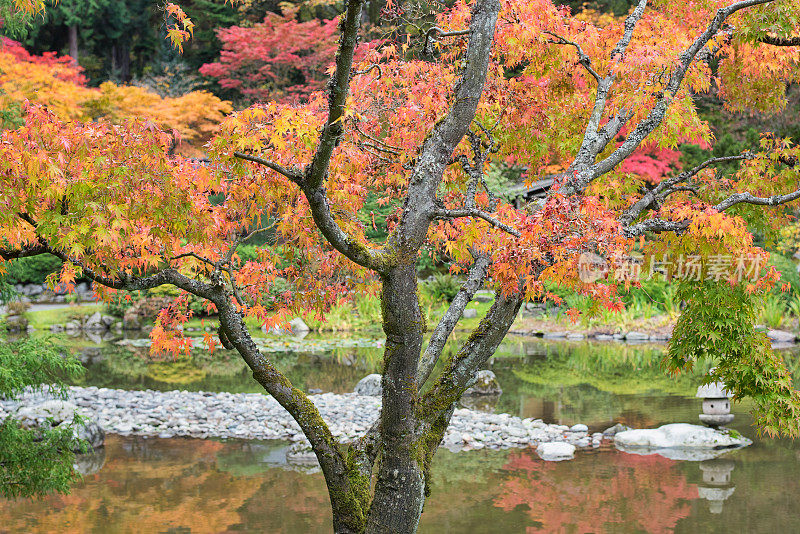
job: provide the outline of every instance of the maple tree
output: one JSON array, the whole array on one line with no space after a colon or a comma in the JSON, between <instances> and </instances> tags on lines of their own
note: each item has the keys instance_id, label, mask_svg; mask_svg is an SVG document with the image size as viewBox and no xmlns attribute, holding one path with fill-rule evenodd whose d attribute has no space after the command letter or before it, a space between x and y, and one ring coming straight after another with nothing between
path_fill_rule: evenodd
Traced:
<instances>
[{"instance_id":1,"label":"maple tree","mask_svg":"<svg viewBox=\"0 0 800 534\"><path fill-rule=\"evenodd\" d=\"M754 245L747 223L758 206L774 207L773 224L780 224L787 204L797 198L799 148L787 140L764 136L759 151L715 157L691 169L661 169L653 181L630 177L636 151L672 150L685 139L711 144L710 126L698 118L693 96L716 85L729 108L781 111L787 83L800 81L795 23L800 13L798 0L640 0L622 23L592 22L548 1L477 0L443 9L418 48L392 43L371 47L355 61L363 0L348 0L327 91L309 94L305 104L264 102L228 117L208 146L212 164L204 168L169 154L169 138L147 121L71 123L36 105L27 105L24 126L4 132L0 146L0 257L7 260L48 252L65 261L57 280L70 284L78 274L94 281L104 299L117 290L142 290L168 283L207 300L221 320L217 337L206 334L205 343L237 350L261 385L295 418L314 449L327 482L336 532L414 532L425 500L427 472L458 399L503 339L525 300L549 298L544 281L568 286L610 309L621 309L616 285L637 283L627 275L588 282L580 277L579 259L583 251L618 259L637 249L651 255L698 255L704 273L712 273L713 259L733 250L763 263L768 254ZM312 402L254 345L244 317L257 317L268 327L303 312L319 314L352 292L380 290L385 344L381 416L359 441L343 445L332 434ZM736 397L754 397L757 420L765 432L798 435L800 401L781 358L772 353L765 336L753 329L754 300L775 283L776 272L754 268L747 280L720 272L696 287L677 326L667 362L673 371L685 368L702 356L720 359L709 380L722 379ZM423 247L445 252L465 281L424 345L427 324L417 296L417 264ZM525 168L528 181L554 165L564 168L545 197L519 208L497 197L484 179L487 168ZM481 285L495 289L495 302L458 352L444 359L440 375L432 373L463 310ZM192 346L178 327L188 316L185 295L163 310L153 331L153 350L181 352ZM236 247L252 235L248 229L267 215L280 246L261 249L256 261L239 258ZM369 240L362 210L369 195L394 208L385 241ZM177 5L167 6L175 21L167 36L179 47L191 35L193 23ZM267 291L278 276L292 289L276 297ZM732 176L713 172L719 163L740 164Z\"/></svg>"},{"instance_id":2,"label":"maple tree","mask_svg":"<svg viewBox=\"0 0 800 534\"><path fill-rule=\"evenodd\" d=\"M295 10L287 10L281 15L269 13L262 22L249 27L234 26L217 30L217 35L222 44L222 50L218 61L200 66L199 73L216 79L222 88L234 90L251 101L267 100L290 101L308 97L311 93L322 89L325 81L325 68L332 63L335 55L337 23L335 19L322 22L314 20L303 22L295 21Z\"/></svg>"},{"instance_id":3,"label":"maple tree","mask_svg":"<svg viewBox=\"0 0 800 534\"><path fill-rule=\"evenodd\" d=\"M122 85L106 82L98 88L87 87L87 81L81 70L69 56L58 56L50 51L40 56L30 54L17 42L0 36L0 108L19 107L25 102L43 104L62 120L78 120L83 121L104 117L114 122L120 122L136 118L147 118L163 129L175 130L187 143L199 146L217 132L219 124L232 109L231 105L206 91L192 91L176 97L162 97L142 87Z\"/></svg>"}]
</instances>

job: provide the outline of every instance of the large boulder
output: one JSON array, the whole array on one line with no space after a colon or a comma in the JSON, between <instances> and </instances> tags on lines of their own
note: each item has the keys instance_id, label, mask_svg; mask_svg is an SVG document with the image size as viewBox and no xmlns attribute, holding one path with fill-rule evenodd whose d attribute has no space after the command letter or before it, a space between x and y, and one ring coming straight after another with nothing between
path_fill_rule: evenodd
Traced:
<instances>
[{"instance_id":1,"label":"large boulder","mask_svg":"<svg viewBox=\"0 0 800 534\"><path fill-rule=\"evenodd\" d=\"M655 429L639 429L617 432L614 436L614 443L618 449L639 454L658 454L672 459L703 460L714 457L724 450L743 447L752 444L751 440L729 430L718 430L703 426L684 423L667 424Z\"/></svg>"},{"instance_id":2,"label":"large boulder","mask_svg":"<svg viewBox=\"0 0 800 534\"><path fill-rule=\"evenodd\" d=\"M89 331L103 331L107 329L108 325L103 321L103 317L100 312L96 312L88 318L84 324L84 330Z\"/></svg>"},{"instance_id":3,"label":"large boulder","mask_svg":"<svg viewBox=\"0 0 800 534\"><path fill-rule=\"evenodd\" d=\"M381 382L382 378L380 374L370 374L360 380L354 388L354 394L365 396L382 396L382 386Z\"/></svg>"},{"instance_id":4,"label":"large boulder","mask_svg":"<svg viewBox=\"0 0 800 534\"><path fill-rule=\"evenodd\" d=\"M24 428L33 429L48 426L54 428L62 428L72 425L75 437L86 442L91 449L95 449L104 445L105 431L95 422L82 418L80 423L73 424L78 407L76 405L66 401L51 399L32 405L22 406L17 409L13 416L16 421Z\"/></svg>"},{"instance_id":5,"label":"large boulder","mask_svg":"<svg viewBox=\"0 0 800 534\"><path fill-rule=\"evenodd\" d=\"M291 331L292 335L297 336L301 336L306 334L310 332L309 326L304 322L302 318L297 317L292 320L289 324Z\"/></svg>"},{"instance_id":6,"label":"large boulder","mask_svg":"<svg viewBox=\"0 0 800 534\"><path fill-rule=\"evenodd\" d=\"M476 373L474 384L464 392L464 396L498 395L502 394L502 389L499 384L494 373L489 370L481 370Z\"/></svg>"},{"instance_id":7,"label":"large boulder","mask_svg":"<svg viewBox=\"0 0 800 534\"><path fill-rule=\"evenodd\" d=\"M8 316L5 320L5 326L7 330L12 333L17 333L26 331L28 327L29 323L27 319L23 316L19 315L14 315L12 316Z\"/></svg>"},{"instance_id":8,"label":"large boulder","mask_svg":"<svg viewBox=\"0 0 800 534\"><path fill-rule=\"evenodd\" d=\"M784 331L780 330L769 330L767 333L768 338L775 344L790 344L794 343L796 337L794 333Z\"/></svg>"},{"instance_id":9,"label":"large boulder","mask_svg":"<svg viewBox=\"0 0 800 534\"><path fill-rule=\"evenodd\" d=\"M576 447L571 444L563 442L547 442L538 444L536 451L540 458L546 461L559 461L568 460L573 458Z\"/></svg>"}]
</instances>

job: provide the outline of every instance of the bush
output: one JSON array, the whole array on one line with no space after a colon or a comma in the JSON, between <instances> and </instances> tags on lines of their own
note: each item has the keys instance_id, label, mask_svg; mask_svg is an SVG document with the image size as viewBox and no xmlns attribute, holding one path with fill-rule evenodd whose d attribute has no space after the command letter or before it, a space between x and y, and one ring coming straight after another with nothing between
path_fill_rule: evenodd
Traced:
<instances>
[{"instance_id":1,"label":"bush","mask_svg":"<svg viewBox=\"0 0 800 534\"><path fill-rule=\"evenodd\" d=\"M439 302L443 301L449 303L454 299L461 286L461 282L450 274L435 273L431 279L424 283L424 287L434 300Z\"/></svg>"},{"instance_id":2,"label":"bush","mask_svg":"<svg viewBox=\"0 0 800 534\"><path fill-rule=\"evenodd\" d=\"M7 272L6 282L10 284L40 284L44 283L47 276L60 270L63 262L58 258L49 254L41 255L16 259L11 262Z\"/></svg>"}]
</instances>

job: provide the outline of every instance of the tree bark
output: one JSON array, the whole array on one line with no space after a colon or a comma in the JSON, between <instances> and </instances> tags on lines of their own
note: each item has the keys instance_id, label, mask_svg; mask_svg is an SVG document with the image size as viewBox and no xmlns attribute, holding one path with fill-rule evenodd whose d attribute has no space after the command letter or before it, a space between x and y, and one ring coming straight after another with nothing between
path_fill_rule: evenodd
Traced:
<instances>
[{"instance_id":1,"label":"tree bark","mask_svg":"<svg viewBox=\"0 0 800 534\"><path fill-rule=\"evenodd\" d=\"M77 25L72 25L68 27L69 53L77 65L79 59L78 44L78 29Z\"/></svg>"},{"instance_id":2,"label":"tree bark","mask_svg":"<svg viewBox=\"0 0 800 534\"><path fill-rule=\"evenodd\" d=\"M419 454L415 409L418 393L416 377L425 326L417 295L417 276L415 263L411 262L398 266L382 277L383 326L387 338L384 362L382 408L380 426L380 461L372 504L368 515L366 532L370 534L412 534L416 532L424 500L423 456Z\"/></svg>"}]
</instances>

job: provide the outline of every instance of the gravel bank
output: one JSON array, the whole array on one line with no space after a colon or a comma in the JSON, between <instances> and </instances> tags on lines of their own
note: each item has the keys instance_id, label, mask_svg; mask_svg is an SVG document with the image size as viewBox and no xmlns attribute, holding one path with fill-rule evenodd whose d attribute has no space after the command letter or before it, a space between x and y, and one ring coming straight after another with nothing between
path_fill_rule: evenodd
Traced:
<instances>
[{"instance_id":1,"label":"gravel bank","mask_svg":"<svg viewBox=\"0 0 800 534\"><path fill-rule=\"evenodd\" d=\"M69 401L78 406L81 414L94 420L108 432L126 435L141 435L168 438L182 436L201 438L231 438L265 440L278 439L299 442L306 442L298 426L284 409L271 397L260 394L242 394L174 391L162 392L149 390L132 391L90 387L71 387ZM493 449L536 446L542 443L563 442L582 448L599 447L603 438L601 433L588 434L586 425L549 425L539 420L523 419L505 414L492 414L459 408L455 412L442 445L452 450ZM335 435L344 441L350 441L363 434L376 418L380 407L380 398L353 394L337 394L328 393L310 396ZM0 420L15 410L17 404L32 405L44 400L42 395L26 393L18 402L0 400Z\"/></svg>"}]
</instances>

